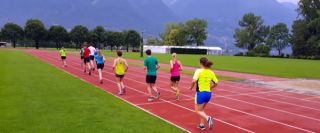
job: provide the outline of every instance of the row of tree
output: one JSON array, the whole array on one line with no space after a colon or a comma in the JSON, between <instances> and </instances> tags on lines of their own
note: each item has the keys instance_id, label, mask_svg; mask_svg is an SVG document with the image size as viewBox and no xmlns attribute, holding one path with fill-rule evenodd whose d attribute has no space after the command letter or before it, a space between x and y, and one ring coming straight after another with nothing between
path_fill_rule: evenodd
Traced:
<instances>
[{"instance_id":1,"label":"row of tree","mask_svg":"<svg viewBox=\"0 0 320 133\"><path fill-rule=\"evenodd\" d=\"M271 26L265 25L263 19L259 16L257 16L252 13L245 14L239 22L240 28L235 29L234 37L236 42L235 45L240 48L246 49L248 50L247 55L268 56L271 49L275 49L278 51L279 55L283 55L281 51L291 44L292 46L293 56L298 57L320 57L320 0L300 0L298 12L302 18L295 21L292 27L292 36L287 26L287 25L283 23L279 23L275 25Z\"/></svg>"},{"instance_id":2,"label":"row of tree","mask_svg":"<svg viewBox=\"0 0 320 133\"><path fill-rule=\"evenodd\" d=\"M50 27L47 29L41 21L37 19L31 19L26 22L24 28L18 25L13 23L6 23L0 32L0 40L11 41L13 47L16 47L17 41L25 39L33 40L38 50L40 41L54 42L59 49L63 44L67 42L71 42L76 44L76 48L80 48L81 44L85 42L89 42L96 47L103 47L110 46L112 50L114 46L120 47L118 46L126 46L128 52L129 47L133 47L133 49L141 45L142 38L138 32L134 30L127 30L120 32L110 31L101 26L98 26L91 30L86 27L81 25L77 25L72 28L70 32L69 32L62 26L55 25Z\"/></svg>"},{"instance_id":3,"label":"row of tree","mask_svg":"<svg viewBox=\"0 0 320 133\"><path fill-rule=\"evenodd\" d=\"M282 23L279 23L275 25L270 27L271 26L264 25L264 21L263 20L260 16L256 16L252 13L248 13L243 16L242 20L239 21L240 28L235 29L235 35L234 33L235 41L236 41L235 45L240 48L246 49L248 50L248 54L257 54L263 56L268 56L271 49L274 48L278 51L279 55L281 55L281 51L289 45L289 29L288 29L286 24Z\"/></svg>"},{"instance_id":4,"label":"row of tree","mask_svg":"<svg viewBox=\"0 0 320 133\"><path fill-rule=\"evenodd\" d=\"M147 43L151 45L162 45L181 46L195 44L198 46L204 45L204 42L207 38L207 34L206 29L208 24L206 20L200 19L195 18L184 23L167 23L164 32L160 34L161 39L154 38L150 37L148 38Z\"/></svg>"}]
</instances>

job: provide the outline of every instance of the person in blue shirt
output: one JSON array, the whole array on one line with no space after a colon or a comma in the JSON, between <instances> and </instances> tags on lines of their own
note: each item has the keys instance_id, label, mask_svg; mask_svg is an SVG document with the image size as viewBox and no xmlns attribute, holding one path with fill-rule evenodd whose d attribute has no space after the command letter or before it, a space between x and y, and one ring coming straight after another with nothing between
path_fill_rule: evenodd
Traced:
<instances>
[{"instance_id":1,"label":"person in blue shirt","mask_svg":"<svg viewBox=\"0 0 320 133\"><path fill-rule=\"evenodd\" d=\"M95 55L95 59L97 64L97 67L99 75L99 80L101 84L103 83L102 70L103 70L105 61L106 61L104 56L103 55L99 50L97 55Z\"/></svg>"}]
</instances>

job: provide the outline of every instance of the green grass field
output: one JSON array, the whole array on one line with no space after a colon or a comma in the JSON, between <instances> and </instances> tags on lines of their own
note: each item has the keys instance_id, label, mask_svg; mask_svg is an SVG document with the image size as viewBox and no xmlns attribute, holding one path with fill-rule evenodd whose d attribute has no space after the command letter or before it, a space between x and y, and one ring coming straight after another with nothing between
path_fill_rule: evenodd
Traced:
<instances>
[{"instance_id":1,"label":"green grass field","mask_svg":"<svg viewBox=\"0 0 320 133\"><path fill-rule=\"evenodd\" d=\"M214 69L231 71L248 73L265 75L281 77L292 78L309 78L320 79L320 60L312 60L290 59L273 58L251 57L225 56L217 56L207 55L207 57L214 62ZM178 57L184 65L198 67L198 62L199 58L203 57L205 55L178 55ZM171 56L168 54L154 54L154 56L158 58L159 62L164 63L169 63ZM140 53L134 53L128 52L130 53L124 53L124 57L134 59L143 60L139 57ZM111 56L116 56L116 52L106 51L105 54Z\"/></svg>"},{"instance_id":2,"label":"green grass field","mask_svg":"<svg viewBox=\"0 0 320 133\"><path fill-rule=\"evenodd\" d=\"M1 60L0 71L1 75L0 82L0 133L41 133L45 132L60 133L85 133L92 132L96 133L125 132L170 132L182 132L181 130L128 104L101 90L55 68L54 67L20 51L6 50L0 49L0 54Z\"/></svg>"}]
</instances>

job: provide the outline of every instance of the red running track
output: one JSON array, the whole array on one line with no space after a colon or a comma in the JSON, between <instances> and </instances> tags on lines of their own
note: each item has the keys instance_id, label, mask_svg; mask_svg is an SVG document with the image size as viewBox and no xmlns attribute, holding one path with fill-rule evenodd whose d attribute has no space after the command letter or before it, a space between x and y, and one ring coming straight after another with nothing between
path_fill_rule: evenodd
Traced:
<instances>
[{"instance_id":1,"label":"red running track","mask_svg":"<svg viewBox=\"0 0 320 133\"><path fill-rule=\"evenodd\" d=\"M129 103L184 130L192 132L279 132L283 133L308 132L320 132L320 104L315 100L306 101L305 99L314 98L311 96L283 91L246 84L231 82L221 81L218 88L214 90L214 97L207 107L207 112L214 117L215 121L213 130L200 131L195 127L198 123L198 116L194 113L193 108L194 104L193 99L194 92L186 89L189 85L191 79L191 75L182 75L181 85L182 93L182 100L178 102L174 100L175 95L169 88L169 74L164 72L159 72L157 84L161 92L161 99L157 101L149 103L146 100L147 96L144 81L144 72L142 68L130 66L129 70L125 78L125 84L127 88L127 95L120 97L116 95L118 90L115 83L115 78L111 68L111 63L107 62L103 72L104 78L104 84L98 84L97 72L90 76L83 73L83 69L80 65L80 61L79 57L71 55L67 59L69 67L65 68L61 67L60 57L57 52L34 50L28 50L27 53L31 54L48 63L70 74L96 86L117 97ZM277 95L272 94L277 93Z\"/></svg>"}]
</instances>

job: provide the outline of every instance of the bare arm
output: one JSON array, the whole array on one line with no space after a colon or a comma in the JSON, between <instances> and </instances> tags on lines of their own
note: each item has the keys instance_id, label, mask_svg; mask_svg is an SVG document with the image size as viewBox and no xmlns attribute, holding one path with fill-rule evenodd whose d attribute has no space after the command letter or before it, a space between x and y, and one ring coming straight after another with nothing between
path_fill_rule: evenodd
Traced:
<instances>
[{"instance_id":1,"label":"bare arm","mask_svg":"<svg viewBox=\"0 0 320 133\"><path fill-rule=\"evenodd\" d=\"M173 68L173 62L174 61L170 60L170 66L172 70Z\"/></svg>"},{"instance_id":2,"label":"bare arm","mask_svg":"<svg viewBox=\"0 0 320 133\"><path fill-rule=\"evenodd\" d=\"M113 72L114 70L115 72L116 60L115 58L113 65L112 70L113 68Z\"/></svg>"},{"instance_id":3,"label":"bare arm","mask_svg":"<svg viewBox=\"0 0 320 133\"><path fill-rule=\"evenodd\" d=\"M157 65L156 68L156 70L160 69L160 65Z\"/></svg>"},{"instance_id":4,"label":"bare arm","mask_svg":"<svg viewBox=\"0 0 320 133\"><path fill-rule=\"evenodd\" d=\"M182 71L183 70L183 66L179 60L180 67L180 71Z\"/></svg>"},{"instance_id":5,"label":"bare arm","mask_svg":"<svg viewBox=\"0 0 320 133\"><path fill-rule=\"evenodd\" d=\"M192 90L194 87L196 83L196 80L193 80L189 89L190 90Z\"/></svg>"},{"instance_id":6,"label":"bare arm","mask_svg":"<svg viewBox=\"0 0 320 133\"><path fill-rule=\"evenodd\" d=\"M127 71L129 67L127 62L124 58L125 68L126 66L125 70L127 73Z\"/></svg>"},{"instance_id":7,"label":"bare arm","mask_svg":"<svg viewBox=\"0 0 320 133\"><path fill-rule=\"evenodd\" d=\"M219 85L215 83L214 82L211 86L211 90L217 87Z\"/></svg>"}]
</instances>

